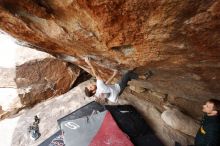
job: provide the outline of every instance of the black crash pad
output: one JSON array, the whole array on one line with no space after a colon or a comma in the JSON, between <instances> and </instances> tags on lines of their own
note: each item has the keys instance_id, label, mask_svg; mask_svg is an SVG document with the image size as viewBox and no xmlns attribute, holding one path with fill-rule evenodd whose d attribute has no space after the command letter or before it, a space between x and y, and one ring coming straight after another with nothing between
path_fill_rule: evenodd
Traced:
<instances>
[{"instance_id":1,"label":"black crash pad","mask_svg":"<svg viewBox=\"0 0 220 146\"><path fill-rule=\"evenodd\" d=\"M114 106L106 105L105 107L111 114L115 120L121 130L125 132L130 138L132 142L135 146L163 146L163 144L160 140L154 133L154 132L151 127L147 124L141 115L137 112L133 106L129 105L120 105Z\"/></svg>"}]
</instances>

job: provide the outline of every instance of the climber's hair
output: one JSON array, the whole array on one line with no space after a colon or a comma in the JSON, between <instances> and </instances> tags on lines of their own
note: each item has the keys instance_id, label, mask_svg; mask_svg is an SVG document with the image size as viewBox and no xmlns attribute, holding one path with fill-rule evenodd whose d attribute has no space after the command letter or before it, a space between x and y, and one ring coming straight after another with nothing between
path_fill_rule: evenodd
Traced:
<instances>
[{"instance_id":1,"label":"climber's hair","mask_svg":"<svg viewBox=\"0 0 220 146\"><path fill-rule=\"evenodd\" d=\"M95 93L92 92L94 91L87 89L89 88L85 87L85 95L88 97L90 97L94 95Z\"/></svg>"},{"instance_id":2,"label":"climber's hair","mask_svg":"<svg viewBox=\"0 0 220 146\"><path fill-rule=\"evenodd\" d=\"M217 114L220 115L220 101L216 99L210 99L206 102L212 103L214 106L214 110L217 111Z\"/></svg>"}]
</instances>

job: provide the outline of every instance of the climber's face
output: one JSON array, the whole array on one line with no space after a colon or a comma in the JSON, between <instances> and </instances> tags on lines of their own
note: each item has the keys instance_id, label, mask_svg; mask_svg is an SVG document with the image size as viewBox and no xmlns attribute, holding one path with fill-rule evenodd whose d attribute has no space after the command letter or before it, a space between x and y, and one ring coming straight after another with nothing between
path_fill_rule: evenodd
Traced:
<instances>
[{"instance_id":1,"label":"climber's face","mask_svg":"<svg viewBox=\"0 0 220 146\"><path fill-rule=\"evenodd\" d=\"M97 89L96 84L91 84L86 87L91 91L96 91L96 87Z\"/></svg>"}]
</instances>

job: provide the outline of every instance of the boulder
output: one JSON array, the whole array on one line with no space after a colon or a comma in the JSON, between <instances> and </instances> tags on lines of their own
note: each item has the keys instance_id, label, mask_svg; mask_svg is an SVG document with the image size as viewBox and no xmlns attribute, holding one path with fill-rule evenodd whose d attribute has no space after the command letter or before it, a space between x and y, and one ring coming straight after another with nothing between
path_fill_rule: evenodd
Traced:
<instances>
[{"instance_id":1,"label":"boulder","mask_svg":"<svg viewBox=\"0 0 220 146\"><path fill-rule=\"evenodd\" d=\"M214 80L209 79L208 81L203 79L204 80L198 80L194 78L192 74L184 70L184 68L172 69L165 69L154 67L150 68L153 72L153 74L149 79L145 80L132 80L128 82L129 85L137 87L145 88L158 93L166 95L167 94L170 96L180 97L193 101L199 101L201 102L205 101L210 98L216 97L216 98L220 97L220 93L216 91L220 86L216 84L218 83ZM208 71L204 71L204 73L208 73ZM214 74L218 72L218 71L214 73L212 74ZM211 83L210 85L207 82ZM212 87L209 86L211 85L212 83Z\"/></svg>"},{"instance_id":2,"label":"boulder","mask_svg":"<svg viewBox=\"0 0 220 146\"><path fill-rule=\"evenodd\" d=\"M162 120L168 125L174 129L182 132L188 135L195 137L196 134L198 130L200 125L192 118L186 115L180 111L176 109L169 109L165 111L161 114L161 116Z\"/></svg>"},{"instance_id":3,"label":"boulder","mask_svg":"<svg viewBox=\"0 0 220 146\"><path fill-rule=\"evenodd\" d=\"M154 0L101 0L70 0L66 1L54 0L37 0L33 1L21 0L17 1L13 0L0 1L0 29L6 32L17 39L35 49L47 52L58 58L79 66L86 71L91 73L91 69L84 61L84 57L88 56L97 71L103 79L108 79L112 74L112 69L119 69L118 79L124 71L130 70L141 66L144 70L152 68L153 76L146 81L138 81L134 84L140 87L170 96L180 97L189 101L201 102L214 97L219 99L220 95L220 52L220 18L220 1L189 1L177 0L173 1L167 0L160 1ZM20 73L16 81L19 86L19 90L22 104L29 105L33 104L37 101L43 100L49 96L57 95L58 89L55 83L69 88L71 83L60 79L68 84L60 83L52 77L44 77L39 74L36 63L33 71L26 71L34 76L26 78ZM153 123L159 119L159 125L153 125L164 141L169 145L173 145L173 140L181 141L181 144L186 145L192 142L192 138L187 135L164 124L160 117L160 113L153 115L143 106L146 102L143 97L140 101L137 96L133 96L134 101L139 109L144 109L145 115L151 115ZM30 93L30 91L37 89L40 93ZM31 80L36 81L31 86ZM65 69L65 65L59 67ZM159 101L156 94L156 102ZM151 109L157 109L154 105ZM39 76L39 84L37 82ZM131 98L130 94L127 98ZM17 72L23 69L18 69Z\"/></svg>"},{"instance_id":4,"label":"boulder","mask_svg":"<svg viewBox=\"0 0 220 146\"><path fill-rule=\"evenodd\" d=\"M147 90L144 88L139 87L135 86L129 86L129 88L133 91L138 93L142 93L143 92Z\"/></svg>"},{"instance_id":5,"label":"boulder","mask_svg":"<svg viewBox=\"0 0 220 146\"><path fill-rule=\"evenodd\" d=\"M80 68L74 65L55 58L49 54L35 50L25 47L18 46L13 51L17 52L15 62L16 66L11 66L7 68L2 66L0 69L1 76L0 77L0 98L1 114L1 118L5 118L16 113L22 108L28 106L32 106L37 103L41 101L55 96L60 95L70 90L75 81L80 73Z\"/></svg>"},{"instance_id":6,"label":"boulder","mask_svg":"<svg viewBox=\"0 0 220 146\"><path fill-rule=\"evenodd\" d=\"M18 94L21 100L21 103L26 106L29 106L41 101L55 96L60 95L68 91L72 86L77 77L79 76L80 70L78 67L71 65L60 60L59 60L52 58L45 58L44 60L40 61L34 60L21 65L16 67L16 79L15 79L18 90Z\"/></svg>"},{"instance_id":7,"label":"boulder","mask_svg":"<svg viewBox=\"0 0 220 146\"><path fill-rule=\"evenodd\" d=\"M195 119L200 120L204 113L202 111L202 106L204 103L204 102L198 99L199 100L192 100L181 97L172 96L168 96L168 102L175 106L177 106L182 111L186 114Z\"/></svg>"}]
</instances>

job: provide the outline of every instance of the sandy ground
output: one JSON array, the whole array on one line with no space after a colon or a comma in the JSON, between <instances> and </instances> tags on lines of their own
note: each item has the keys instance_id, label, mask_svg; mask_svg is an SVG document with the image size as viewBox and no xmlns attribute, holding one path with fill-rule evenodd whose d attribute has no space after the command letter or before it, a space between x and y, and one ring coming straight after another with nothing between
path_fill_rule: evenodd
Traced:
<instances>
[{"instance_id":1,"label":"sandy ground","mask_svg":"<svg viewBox=\"0 0 220 146\"><path fill-rule=\"evenodd\" d=\"M2 121L0 121L0 142L2 146L11 146L12 138L13 134L19 120L20 116L17 117L9 119L6 119Z\"/></svg>"}]
</instances>

